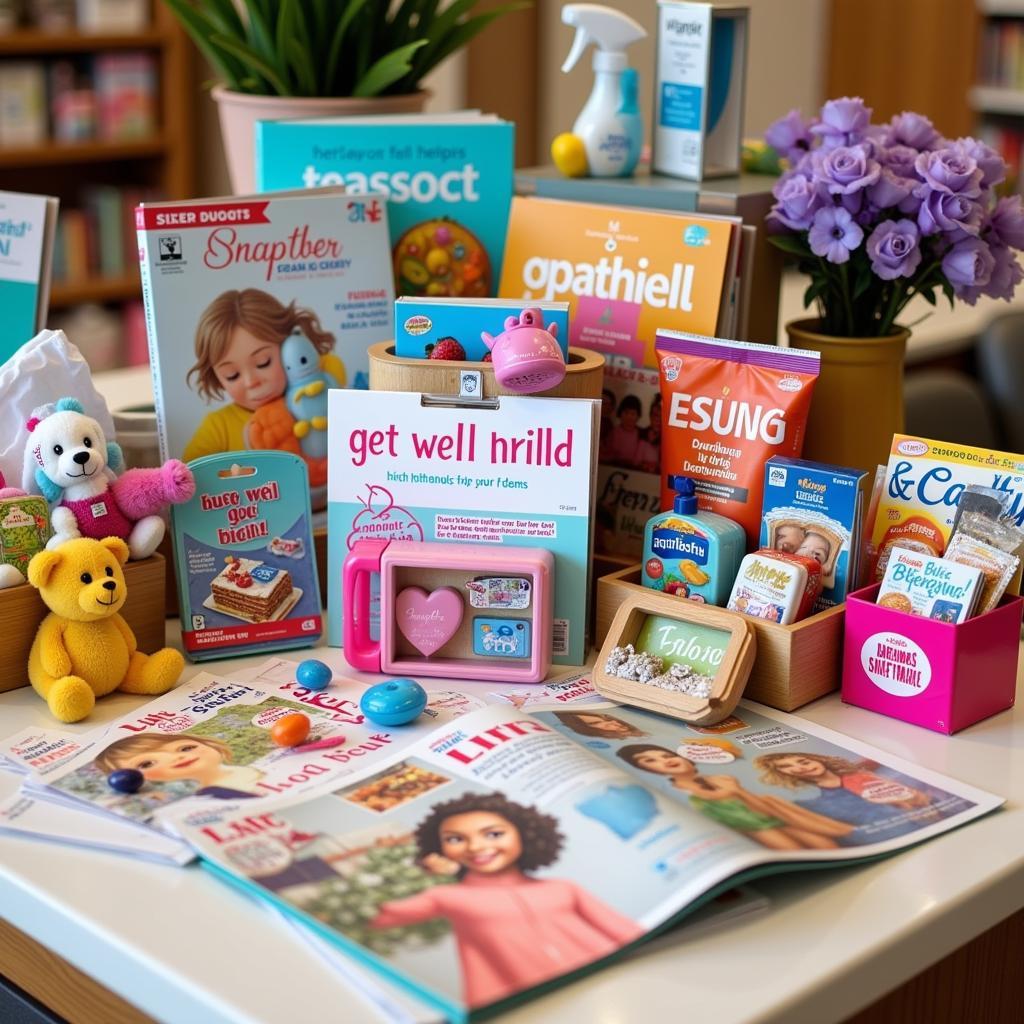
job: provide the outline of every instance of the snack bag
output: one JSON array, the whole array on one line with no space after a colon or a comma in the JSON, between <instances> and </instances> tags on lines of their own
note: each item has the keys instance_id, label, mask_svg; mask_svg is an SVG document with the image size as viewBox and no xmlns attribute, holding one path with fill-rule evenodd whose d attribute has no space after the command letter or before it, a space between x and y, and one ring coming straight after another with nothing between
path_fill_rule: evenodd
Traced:
<instances>
[{"instance_id":1,"label":"snack bag","mask_svg":"<svg viewBox=\"0 0 1024 1024\"><path fill-rule=\"evenodd\" d=\"M766 460L775 455L800 457L813 387L819 372L820 354L812 351L709 338L670 331L658 331L657 346L662 404L662 508L671 508L673 495L667 484L668 475L684 473L696 482L699 509L725 515L744 527L749 548L758 547Z\"/></svg>"}]
</instances>

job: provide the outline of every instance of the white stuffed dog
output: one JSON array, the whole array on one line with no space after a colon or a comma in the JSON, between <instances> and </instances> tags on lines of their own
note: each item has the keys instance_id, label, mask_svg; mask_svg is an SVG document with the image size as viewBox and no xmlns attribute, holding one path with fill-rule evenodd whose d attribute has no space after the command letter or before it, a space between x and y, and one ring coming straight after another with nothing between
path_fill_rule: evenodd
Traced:
<instances>
[{"instance_id":1,"label":"white stuffed dog","mask_svg":"<svg viewBox=\"0 0 1024 1024\"><path fill-rule=\"evenodd\" d=\"M189 500L195 491L192 473L180 460L170 460L158 469L131 469L117 477L114 472L124 464L121 449L116 443L107 441L98 422L85 414L82 405L74 398L61 398L48 414L33 416L26 425L30 432L29 451L35 465L35 482L52 508L51 522L55 535L46 546L51 550L67 540L85 536L99 540L113 535L127 541L132 559L146 558L154 552L162 539L166 528L161 514L167 505Z\"/></svg>"}]
</instances>

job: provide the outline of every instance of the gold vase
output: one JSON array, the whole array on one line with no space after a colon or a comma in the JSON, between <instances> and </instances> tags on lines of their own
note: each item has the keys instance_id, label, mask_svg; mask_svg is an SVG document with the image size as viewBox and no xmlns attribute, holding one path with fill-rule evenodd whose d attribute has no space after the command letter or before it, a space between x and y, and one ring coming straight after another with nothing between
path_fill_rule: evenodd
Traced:
<instances>
[{"instance_id":1,"label":"gold vase","mask_svg":"<svg viewBox=\"0 0 1024 1024\"><path fill-rule=\"evenodd\" d=\"M821 357L820 374L814 388L802 458L873 472L876 466L887 461L893 434L902 432L904 424L903 365L909 330L902 328L885 337L851 338L819 334L820 320L803 319L785 325L791 346L820 352Z\"/></svg>"}]
</instances>

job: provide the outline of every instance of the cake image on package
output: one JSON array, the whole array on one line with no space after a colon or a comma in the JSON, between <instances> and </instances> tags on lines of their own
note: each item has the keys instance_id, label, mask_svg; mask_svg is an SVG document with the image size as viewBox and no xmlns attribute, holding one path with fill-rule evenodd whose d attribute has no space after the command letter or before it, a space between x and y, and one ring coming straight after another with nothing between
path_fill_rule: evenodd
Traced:
<instances>
[{"instance_id":1,"label":"cake image on package","mask_svg":"<svg viewBox=\"0 0 1024 1024\"><path fill-rule=\"evenodd\" d=\"M393 336L393 297L385 204L379 198L346 196L340 189L144 205L135 211L162 457L190 460L227 451L284 450L304 459L320 505L326 481L326 414L328 389L368 386L367 345Z\"/></svg>"},{"instance_id":2,"label":"cake image on package","mask_svg":"<svg viewBox=\"0 0 1024 1024\"><path fill-rule=\"evenodd\" d=\"M221 656L224 650L262 649L312 645L322 633L321 607L312 538L308 475L304 461L293 453L257 452L205 457L190 464L196 480L196 495L187 503L174 507L172 515L184 649L194 659Z\"/></svg>"}]
</instances>

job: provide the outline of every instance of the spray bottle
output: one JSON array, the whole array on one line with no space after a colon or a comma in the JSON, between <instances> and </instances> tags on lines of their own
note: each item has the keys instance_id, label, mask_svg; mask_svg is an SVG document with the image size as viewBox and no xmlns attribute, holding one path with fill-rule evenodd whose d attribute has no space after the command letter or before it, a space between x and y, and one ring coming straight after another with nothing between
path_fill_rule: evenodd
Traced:
<instances>
[{"instance_id":1,"label":"spray bottle","mask_svg":"<svg viewBox=\"0 0 1024 1024\"><path fill-rule=\"evenodd\" d=\"M627 15L606 6L587 3L570 3L562 8L563 23L576 27L575 40L561 71L570 72L591 42L596 46L593 58L594 86L590 96L575 123L572 132L558 136L552 143L552 155L558 168L570 176L588 175L599 177L627 176L632 173L639 157L643 136L642 120L637 105L637 72L627 64L626 47L647 36L643 27Z\"/></svg>"}]
</instances>

